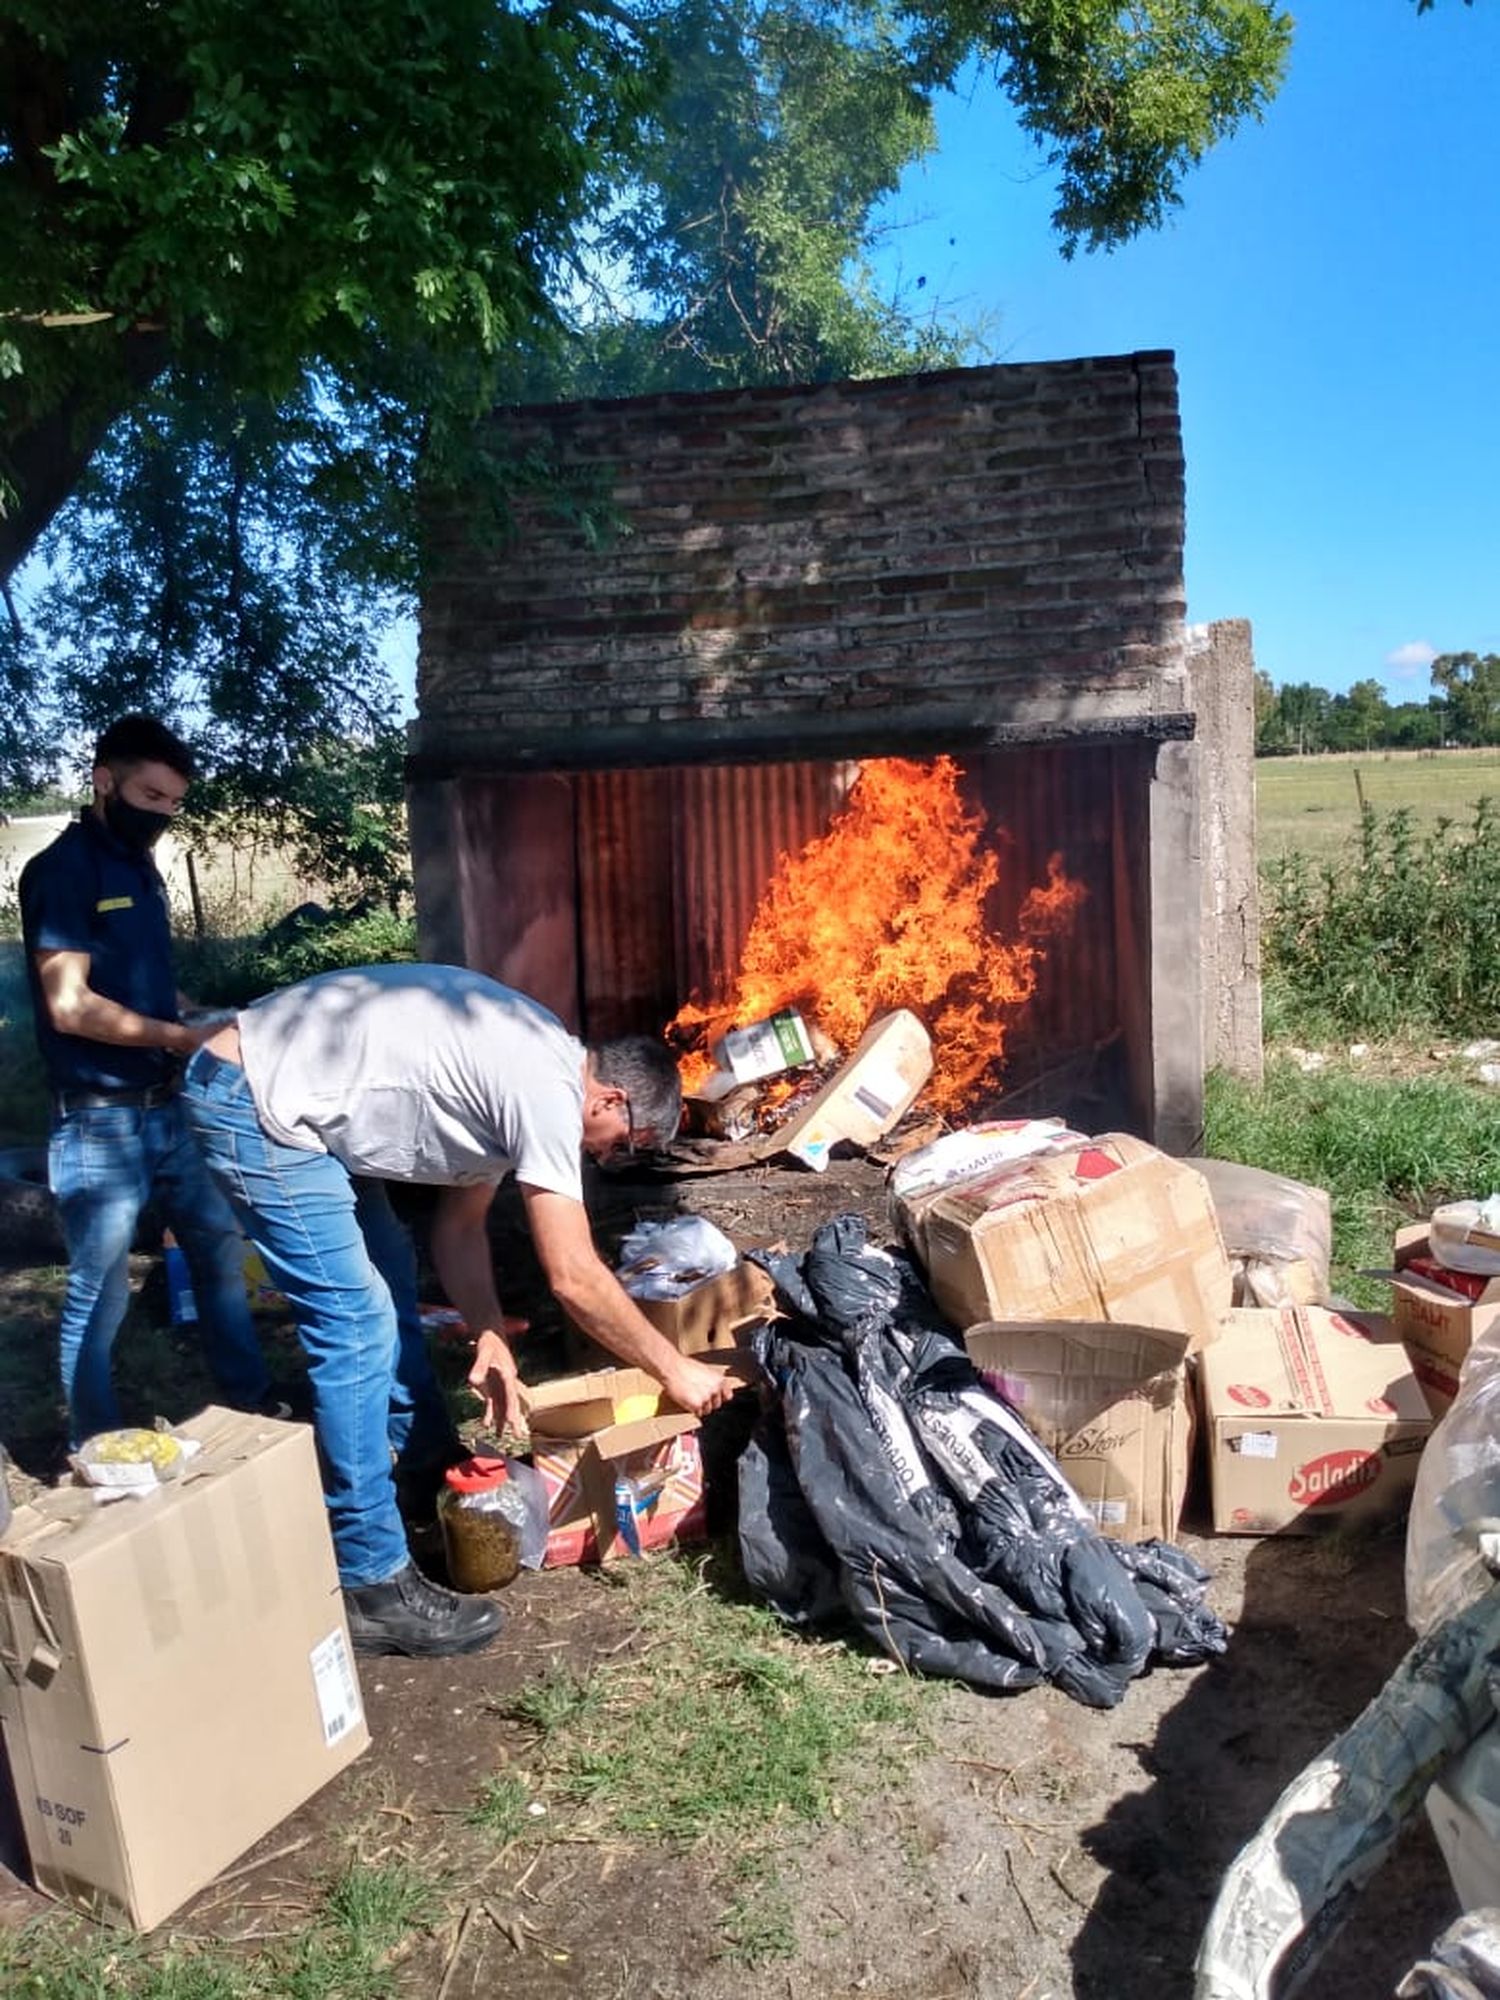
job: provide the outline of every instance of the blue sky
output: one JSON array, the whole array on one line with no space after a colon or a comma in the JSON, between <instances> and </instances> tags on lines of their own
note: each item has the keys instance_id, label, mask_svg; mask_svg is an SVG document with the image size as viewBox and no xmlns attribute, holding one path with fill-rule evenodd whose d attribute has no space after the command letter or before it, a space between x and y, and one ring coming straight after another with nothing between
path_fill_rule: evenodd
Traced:
<instances>
[{"instance_id":1,"label":"blue sky","mask_svg":"<svg viewBox=\"0 0 1500 2000\"><path fill-rule=\"evenodd\" d=\"M910 173L889 214L898 227L881 257L964 317L987 317L993 359L1022 361L1168 347L1177 353L1187 465L1189 618L1249 617L1259 666L1278 683L1307 680L1334 690L1374 677L1397 699L1426 698L1433 651L1500 650L1500 3L1445 0L1420 19L1411 0L1310 0L1298 19L1289 77L1265 117L1213 152L1186 183L1184 207L1165 229L1114 252L1063 260L1049 229L1052 186L993 90L940 107L941 153Z\"/></svg>"}]
</instances>

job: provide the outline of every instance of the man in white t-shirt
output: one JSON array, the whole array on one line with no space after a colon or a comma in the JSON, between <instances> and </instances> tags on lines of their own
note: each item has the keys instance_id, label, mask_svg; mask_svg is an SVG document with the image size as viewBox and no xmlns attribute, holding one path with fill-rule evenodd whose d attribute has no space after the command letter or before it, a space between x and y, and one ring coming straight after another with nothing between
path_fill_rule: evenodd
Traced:
<instances>
[{"instance_id":1,"label":"man in white t-shirt","mask_svg":"<svg viewBox=\"0 0 1500 2000\"><path fill-rule=\"evenodd\" d=\"M497 1184L513 1173L549 1286L575 1323L624 1361L648 1369L681 1407L703 1414L729 1394L722 1374L684 1356L650 1325L596 1252L582 1198L581 1152L600 1160L671 1138L681 1110L676 1068L662 1043L635 1036L585 1049L545 1007L463 967L399 964L328 973L267 996L209 1039L187 1068L182 1103L214 1176L292 1308L308 1360L326 1498L353 1642L361 1653L447 1654L477 1650L498 1632L501 1614L490 1598L461 1596L432 1585L410 1561L392 1471L440 1464L453 1435L417 1316L414 1256L384 1194L387 1180L440 1186L430 1250L448 1298L477 1337L472 1382L496 1430L519 1420L525 1403L507 1337L524 1327L501 1308L485 1223Z\"/></svg>"}]
</instances>

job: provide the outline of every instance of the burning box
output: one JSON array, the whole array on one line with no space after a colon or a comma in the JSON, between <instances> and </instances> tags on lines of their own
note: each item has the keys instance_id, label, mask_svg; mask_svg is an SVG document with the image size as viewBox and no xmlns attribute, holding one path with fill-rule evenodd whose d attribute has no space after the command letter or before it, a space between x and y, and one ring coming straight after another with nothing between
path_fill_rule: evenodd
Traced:
<instances>
[{"instance_id":1,"label":"burning box","mask_svg":"<svg viewBox=\"0 0 1500 2000\"><path fill-rule=\"evenodd\" d=\"M892 1129L913 1103L933 1071L931 1041L921 1021L907 1009L898 1009L873 1021L838 1074L776 1133L768 1151L790 1154L817 1171L825 1171L833 1145L845 1140L867 1147Z\"/></svg>"},{"instance_id":2,"label":"burning box","mask_svg":"<svg viewBox=\"0 0 1500 2000\"><path fill-rule=\"evenodd\" d=\"M987 1323L968 1329L964 1338L970 1357L988 1383L1016 1409L1036 1437L1058 1460L1066 1476L1105 1534L1131 1541L1175 1536L1187 1491L1193 1414L1187 1380L1188 1337L1183 1333L1120 1325L1061 1322L1042 1325Z\"/></svg>"},{"instance_id":3,"label":"burning box","mask_svg":"<svg viewBox=\"0 0 1500 2000\"><path fill-rule=\"evenodd\" d=\"M921 1228L930 1287L942 1311L961 1329L987 1320L1100 1321L1181 1331L1195 1350L1211 1340L1231 1301L1232 1277L1208 1188L1193 1168L1128 1135L1114 1134L1037 1154L946 1188L925 1207Z\"/></svg>"},{"instance_id":4,"label":"burning box","mask_svg":"<svg viewBox=\"0 0 1500 2000\"><path fill-rule=\"evenodd\" d=\"M1442 1417L1456 1395L1463 1361L1474 1341L1491 1330L1500 1314L1500 1278L1475 1279L1462 1272L1444 1273L1432 1258L1430 1231L1424 1223L1398 1229L1395 1242L1392 1319L1435 1417Z\"/></svg>"},{"instance_id":5,"label":"burning box","mask_svg":"<svg viewBox=\"0 0 1500 2000\"><path fill-rule=\"evenodd\" d=\"M17 1512L0 1550L0 1715L37 1887L106 1920L151 1930L360 1754L369 1741L344 1618L310 1428L210 1408L178 1429L203 1447L176 1481L141 1499L100 1505L91 1489L57 1488Z\"/></svg>"},{"instance_id":6,"label":"burning box","mask_svg":"<svg viewBox=\"0 0 1500 2000\"><path fill-rule=\"evenodd\" d=\"M1420 1454L1433 1425L1432 1413L1387 1319L1311 1308L1241 1309L1231 1313L1219 1339L1199 1357L1200 1382L1208 1437L1214 1530L1221 1533L1316 1532L1350 1523L1399 1516L1408 1503Z\"/></svg>"}]
</instances>

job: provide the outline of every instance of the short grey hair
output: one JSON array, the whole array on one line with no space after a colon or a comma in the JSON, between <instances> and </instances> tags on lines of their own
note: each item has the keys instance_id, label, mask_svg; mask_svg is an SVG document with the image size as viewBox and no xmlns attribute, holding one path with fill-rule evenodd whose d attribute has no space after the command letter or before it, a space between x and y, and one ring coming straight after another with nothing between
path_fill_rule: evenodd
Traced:
<instances>
[{"instance_id":1,"label":"short grey hair","mask_svg":"<svg viewBox=\"0 0 1500 2000\"><path fill-rule=\"evenodd\" d=\"M646 1035L629 1035L588 1045L594 1073L600 1082L624 1091L629 1101L632 1128L636 1132L651 1132L658 1147L668 1145L676 1134L681 1118L681 1085L675 1059L664 1043Z\"/></svg>"}]
</instances>

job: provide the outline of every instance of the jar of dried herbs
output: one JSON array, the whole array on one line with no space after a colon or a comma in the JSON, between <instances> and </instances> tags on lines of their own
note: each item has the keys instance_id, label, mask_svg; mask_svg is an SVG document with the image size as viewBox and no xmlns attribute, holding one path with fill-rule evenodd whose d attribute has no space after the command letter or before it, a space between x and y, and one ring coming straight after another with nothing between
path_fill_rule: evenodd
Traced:
<instances>
[{"instance_id":1,"label":"jar of dried herbs","mask_svg":"<svg viewBox=\"0 0 1500 2000\"><path fill-rule=\"evenodd\" d=\"M526 1518L526 1504L520 1489L511 1479L504 1458L471 1457L447 1469L437 1505L451 1587L459 1592L480 1593L496 1590L510 1583L519 1569L522 1531Z\"/></svg>"}]
</instances>

